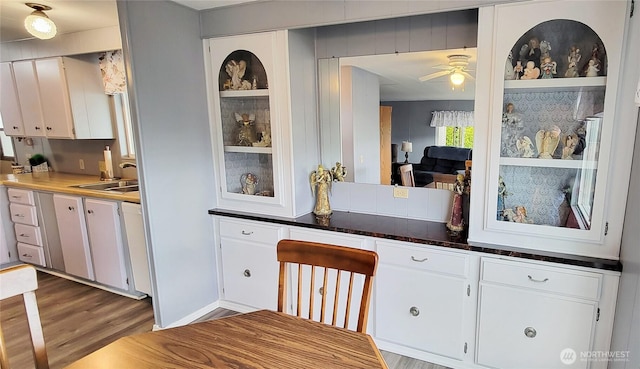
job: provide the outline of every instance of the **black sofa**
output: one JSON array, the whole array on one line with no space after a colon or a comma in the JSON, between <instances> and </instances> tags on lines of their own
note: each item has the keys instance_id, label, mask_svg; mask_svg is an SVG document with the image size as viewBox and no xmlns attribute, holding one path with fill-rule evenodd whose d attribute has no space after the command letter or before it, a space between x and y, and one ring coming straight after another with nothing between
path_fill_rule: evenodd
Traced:
<instances>
[{"instance_id":1,"label":"black sofa","mask_svg":"<svg viewBox=\"0 0 640 369\"><path fill-rule=\"evenodd\" d=\"M422 159L419 164L413 164L414 176L416 187L424 187L434 181L433 173L454 174L465 170L465 160L472 160L472 149L444 146L427 146L424 150Z\"/></svg>"}]
</instances>

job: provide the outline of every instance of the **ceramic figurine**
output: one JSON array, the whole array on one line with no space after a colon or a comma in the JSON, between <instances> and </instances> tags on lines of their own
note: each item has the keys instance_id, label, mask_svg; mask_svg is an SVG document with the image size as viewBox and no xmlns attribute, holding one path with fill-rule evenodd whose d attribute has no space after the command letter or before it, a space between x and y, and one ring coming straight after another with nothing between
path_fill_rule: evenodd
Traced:
<instances>
[{"instance_id":1,"label":"ceramic figurine","mask_svg":"<svg viewBox=\"0 0 640 369\"><path fill-rule=\"evenodd\" d=\"M527 61L533 61L536 68L540 68L541 51L540 47L540 43L537 37L533 37L529 40L528 45L528 54Z\"/></svg>"},{"instance_id":2,"label":"ceramic figurine","mask_svg":"<svg viewBox=\"0 0 640 369\"><path fill-rule=\"evenodd\" d=\"M505 64L505 72L504 79L507 80L511 80L515 79L513 63L513 56L512 52L509 52L509 54Z\"/></svg>"},{"instance_id":3,"label":"ceramic figurine","mask_svg":"<svg viewBox=\"0 0 640 369\"><path fill-rule=\"evenodd\" d=\"M577 146L581 139L577 136L579 135L572 134L574 135L566 135L563 139L562 159L566 159L570 160L573 159L573 154L576 150Z\"/></svg>"},{"instance_id":4,"label":"ceramic figurine","mask_svg":"<svg viewBox=\"0 0 640 369\"><path fill-rule=\"evenodd\" d=\"M497 220L505 220L504 212L505 210L505 199L508 195L508 193L506 189L506 185L504 181L502 176L499 176L498 187L497 211Z\"/></svg>"},{"instance_id":5,"label":"ceramic figurine","mask_svg":"<svg viewBox=\"0 0 640 369\"><path fill-rule=\"evenodd\" d=\"M310 181L312 192L316 197L316 203L313 212L316 216L316 218L327 218L331 216L332 212L329 201L329 192L331 188L332 179L332 174L321 165L318 165L317 170L311 172Z\"/></svg>"},{"instance_id":6,"label":"ceramic figurine","mask_svg":"<svg viewBox=\"0 0 640 369\"><path fill-rule=\"evenodd\" d=\"M554 61L549 57L545 57L542 64L541 65L542 75L541 79L548 79L553 78L554 75L557 74L557 63Z\"/></svg>"},{"instance_id":7,"label":"ceramic figurine","mask_svg":"<svg viewBox=\"0 0 640 369\"><path fill-rule=\"evenodd\" d=\"M529 50L529 45L527 44L523 44L519 52L519 60L524 66L529 59L528 60Z\"/></svg>"},{"instance_id":8,"label":"ceramic figurine","mask_svg":"<svg viewBox=\"0 0 640 369\"><path fill-rule=\"evenodd\" d=\"M565 77L569 78L578 77L578 64L581 58L580 49L574 45L570 47L570 52L567 58L568 63L568 67L565 73Z\"/></svg>"},{"instance_id":9,"label":"ceramic figurine","mask_svg":"<svg viewBox=\"0 0 640 369\"><path fill-rule=\"evenodd\" d=\"M540 70L537 66L536 68L535 62L531 60L532 61L528 61L524 70L524 75L520 78L523 80L530 80L537 79L540 75Z\"/></svg>"},{"instance_id":10,"label":"ceramic figurine","mask_svg":"<svg viewBox=\"0 0 640 369\"><path fill-rule=\"evenodd\" d=\"M537 148L539 153L539 158L548 159L552 159L559 142L561 132L560 128L554 125L551 130L546 131L544 130L539 130L536 135L535 139Z\"/></svg>"},{"instance_id":11,"label":"ceramic figurine","mask_svg":"<svg viewBox=\"0 0 640 369\"><path fill-rule=\"evenodd\" d=\"M460 232L464 230L465 226L465 220L462 215L462 198L464 186L464 175L458 173L454 186L454 194L452 204L451 216L449 220L446 225L449 230L450 231L455 234Z\"/></svg>"},{"instance_id":12,"label":"ceramic figurine","mask_svg":"<svg viewBox=\"0 0 640 369\"><path fill-rule=\"evenodd\" d=\"M540 52L541 50L540 61L541 68L542 70L542 65L544 62L545 58L550 58L550 53L551 47L550 42L544 40L540 42Z\"/></svg>"},{"instance_id":13,"label":"ceramic figurine","mask_svg":"<svg viewBox=\"0 0 640 369\"><path fill-rule=\"evenodd\" d=\"M253 141L252 146L257 147L271 147L271 140L270 133L266 131L262 131L260 140L258 142L254 142Z\"/></svg>"},{"instance_id":14,"label":"ceramic figurine","mask_svg":"<svg viewBox=\"0 0 640 369\"><path fill-rule=\"evenodd\" d=\"M524 68L521 61L519 59L516 63L516 65L514 68L514 76L516 80L519 80L521 77L524 70Z\"/></svg>"},{"instance_id":15,"label":"ceramic figurine","mask_svg":"<svg viewBox=\"0 0 640 369\"><path fill-rule=\"evenodd\" d=\"M505 220L512 222L521 223L532 223L527 217L527 209L523 206L517 206L512 209L505 209L504 213L505 215Z\"/></svg>"},{"instance_id":16,"label":"ceramic figurine","mask_svg":"<svg viewBox=\"0 0 640 369\"><path fill-rule=\"evenodd\" d=\"M516 140L516 146L522 158L531 158L535 156L534 152L532 148L533 144L531 140L528 136L524 136Z\"/></svg>"},{"instance_id":17,"label":"ceramic figurine","mask_svg":"<svg viewBox=\"0 0 640 369\"><path fill-rule=\"evenodd\" d=\"M343 181L347 174L347 170L340 162L336 162L336 163L335 167L332 167L331 172L334 181L344 182Z\"/></svg>"},{"instance_id":18,"label":"ceramic figurine","mask_svg":"<svg viewBox=\"0 0 640 369\"><path fill-rule=\"evenodd\" d=\"M246 174L242 174L240 178L240 182L242 187L242 193L245 194L252 195L256 194L257 191L258 177L251 173L244 173Z\"/></svg>"},{"instance_id":19,"label":"ceramic figurine","mask_svg":"<svg viewBox=\"0 0 640 369\"><path fill-rule=\"evenodd\" d=\"M589 77L593 77L598 76L601 69L601 62L599 48L598 44L594 44L592 48L592 52L590 60L584 65L582 75Z\"/></svg>"},{"instance_id":20,"label":"ceramic figurine","mask_svg":"<svg viewBox=\"0 0 640 369\"><path fill-rule=\"evenodd\" d=\"M230 89L235 90L242 89L243 83L242 77L244 76L246 68L246 61L242 60L238 61L230 60L227 64L225 68L226 72L231 78L231 82Z\"/></svg>"},{"instance_id":21,"label":"ceramic figurine","mask_svg":"<svg viewBox=\"0 0 640 369\"><path fill-rule=\"evenodd\" d=\"M587 77L594 77L598 76L598 73L600 70L595 60L591 59L592 60L589 60L587 68L585 75Z\"/></svg>"},{"instance_id":22,"label":"ceramic figurine","mask_svg":"<svg viewBox=\"0 0 640 369\"><path fill-rule=\"evenodd\" d=\"M239 146L253 146L253 143L257 141L255 129L254 125L255 119L255 114L241 114L235 113L235 118L240 126L238 130L237 139L238 137L237 144Z\"/></svg>"},{"instance_id":23,"label":"ceramic figurine","mask_svg":"<svg viewBox=\"0 0 640 369\"><path fill-rule=\"evenodd\" d=\"M517 140L524 128L522 120L519 114L514 111L515 108L513 103L508 103L505 107L505 111L502 116L502 121L501 140L502 144L501 151L501 155L505 157L516 157L520 156L517 147Z\"/></svg>"}]
</instances>

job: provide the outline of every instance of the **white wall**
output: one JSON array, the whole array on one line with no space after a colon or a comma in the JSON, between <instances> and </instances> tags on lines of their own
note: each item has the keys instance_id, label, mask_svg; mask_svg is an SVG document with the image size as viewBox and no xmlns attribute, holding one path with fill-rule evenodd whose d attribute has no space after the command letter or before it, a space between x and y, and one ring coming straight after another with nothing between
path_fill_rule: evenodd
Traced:
<instances>
[{"instance_id":1,"label":"white wall","mask_svg":"<svg viewBox=\"0 0 640 369\"><path fill-rule=\"evenodd\" d=\"M213 163L206 95L203 44L199 37L199 17L196 11L168 1L130 1L118 0L118 6L129 85L135 139L138 150L139 173L142 185L141 200L150 259L156 324L161 327L170 326L190 316L196 318L212 309L219 297L212 220L207 210L215 207Z\"/></svg>"}]
</instances>

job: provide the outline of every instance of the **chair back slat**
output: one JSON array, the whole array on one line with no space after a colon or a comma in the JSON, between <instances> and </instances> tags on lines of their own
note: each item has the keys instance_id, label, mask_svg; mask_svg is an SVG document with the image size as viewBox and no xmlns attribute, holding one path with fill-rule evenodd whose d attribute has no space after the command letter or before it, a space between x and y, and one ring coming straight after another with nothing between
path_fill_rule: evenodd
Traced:
<instances>
[{"instance_id":1,"label":"chair back slat","mask_svg":"<svg viewBox=\"0 0 640 369\"><path fill-rule=\"evenodd\" d=\"M28 325L32 342L33 353L36 369L48 369L49 367L41 321L39 314L35 292L38 287L36 270L33 266L27 265L19 265L0 270L0 299L4 299L20 295L24 296L23 297ZM9 362L4 337L0 326L0 367L3 369L9 369Z\"/></svg>"},{"instance_id":2,"label":"chair back slat","mask_svg":"<svg viewBox=\"0 0 640 369\"><path fill-rule=\"evenodd\" d=\"M315 293L321 292L319 321L336 325L341 324L342 307L346 305L344 312L344 327L348 329L350 313L357 313L351 309L359 309L358 314L357 331L365 332L367 324L369 306L373 280L377 266L378 255L372 251L345 247L321 243L291 240L281 240L276 248L281 270L279 284L278 311L285 312L289 309L285 307L287 297L294 297L285 295L289 289L285 285L290 282L297 282L298 286L291 293L297 292L296 315L302 316L301 311L306 308L302 305L303 293L309 293L308 319L318 319L314 314L315 303L314 298ZM289 281L282 269L297 263L297 268L291 269L292 273L297 271L297 277ZM315 284L316 274L315 267L323 268L321 288L317 292ZM364 279L361 296L356 293L360 288L362 279ZM307 282L308 272L310 267L311 277ZM348 276L341 271L349 272ZM336 272L336 280L332 277ZM354 290L354 284L359 287ZM358 304L354 300L359 298ZM345 285L348 278L349 284ZM344 298L346 294L346 303Z\"/></svg>"}]
</instances>

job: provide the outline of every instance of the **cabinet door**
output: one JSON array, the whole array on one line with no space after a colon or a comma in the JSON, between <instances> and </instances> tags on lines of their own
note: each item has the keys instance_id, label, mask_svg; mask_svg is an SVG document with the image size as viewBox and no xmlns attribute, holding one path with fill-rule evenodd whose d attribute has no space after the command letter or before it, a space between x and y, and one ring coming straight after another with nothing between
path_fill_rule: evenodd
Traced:
<instances>
[{"instance_id":1,"label":"cabinet door","mask_svg":"<svg viewBox=\"0 0 640 369\"><path fill-rule=\"evenodd\" d=\"M96 281L108 285L122 289L128 289L127 276L124 261L123 244L120 221L118 214L118 205L116 202L93 199L85 199L86 211L86 219Z\"/></svg>"},{"instance_id":2,"label":"cabinet door","mask_svg":"<svg viewBox=\"0 0 640 369\"><path fill-rule=\"evenodd\" d=\"M14 78L13 69L11 63L0 63L0 112L2 116L2 120L4 127L5 134L9 136L24 136L24 129L21 111Z\"/></svg>"},{"instance_id":3,"label":"cabinet door","mask_svg":"<svg viewBox=\"0 0 640 369\"><path fill-rule=\"evenodd\" d=\"M257 243L252 243L221 237L224 299L257 308L276 310L277 302L279 271L275 245L265 245Z\"/></svg>"},{"instance_id":4,"label":"cabinet door","mask_svg":"<svg viewBox=\"0 0 640 369\"><path fill-rule=\"evenodd\" d=\"M580 353L590 350L597 306L595 302L561 297L558 295L546 294L508 287L492 285L482 285L480 293L477 356L477 363L496 368L517 368L521 367L546 369L559 368L587 368L589 362L580 360Z\"/></svg>"},{"instance_id":5,"label":"cabinet door","mask_svg":"<svg viewBox=\"0 0 640 369\"><path fill-rule=\"evenodd\" d=\"M149 267L148 255L145 241L143 220L141 206L140 204L126 203L122 203L121 207L123 214L125 225L125 229L133 277L134 289L141 292L152 295Z\"/></svg>"},{"instance_id":6,"label":"cabinet door","mask_svg":"<svg viewBox=\"0 0 640 369\"><path fill-rule=\"evenodd\" d=\"M94 280L94 273L91 259L91 255L84 216L84 209L81 198L56 194L53 198L54 204L65 268L65 272L74 275L84 278Z\"/></svg>"},{"instance_id":7,"label":"cabinet door","mask_svg":"<svg viewBox=\"0 0 640 369\"><path fill-rule=\"evenodd\" d=\"M41 107L41 101L35 65L33 61L21 61L13 63L14 74L16 85L24 127L24 135L32 137L45 136L42 108Z\"/></svg>"},{"instance_id":8,"label":"cabinet door","mask_svg":"<svg viewBox=\"0 0 640 369\"><path fill-rule=\"evenodd\" d=\"M71 113L71 108L67 83L62 58L38 59L35 63L43 113L45 133L47 137L54 138L74 138L73 131L73 119Z\"/></svg>"},{"instance_id":9,"label":"cabinet door","mask_svg":"<svg viewBox=\"0 0 640 369\"><path fill-rule=\"evenodd\" d=\"M463 324L464 300L466 296L466 283L464 279L413 270L385 264L379 264L376 282L375 337L420 350L461 360L464 353Z\"/></svg>"}]
</instances>

